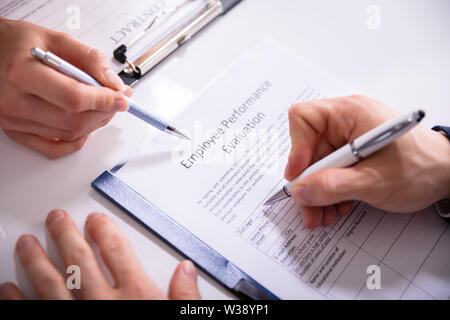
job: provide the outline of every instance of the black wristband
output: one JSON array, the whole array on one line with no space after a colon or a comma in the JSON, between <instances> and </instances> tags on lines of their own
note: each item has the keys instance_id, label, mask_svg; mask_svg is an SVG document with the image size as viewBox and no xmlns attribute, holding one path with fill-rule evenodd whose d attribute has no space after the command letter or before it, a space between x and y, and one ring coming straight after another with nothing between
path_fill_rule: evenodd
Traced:
<instances>
[{"instance_id":1,"label":"black wristband","mask_svg":"<svg viewBox=\"0 0 450 320\"><path fill-rule=\"evenodd\" d=\"M436 126L432 127L432 130L445 133L446 137L450 139L450 127L444 126Z\"/></svg>"},{"instance_id":2,"label":"black wristband","mask_svg":"<svg viewBox=\"0 0 450 320\"><path fill-rule=\"evenodd\" d=\"M435 203L435 207L437 211L442 217L447 218L448 221L450 221L450 199L444 199ZM433 126L432 130L444 133L450 141L450 127L442 126Z\"/></svg>"}]
</instances>

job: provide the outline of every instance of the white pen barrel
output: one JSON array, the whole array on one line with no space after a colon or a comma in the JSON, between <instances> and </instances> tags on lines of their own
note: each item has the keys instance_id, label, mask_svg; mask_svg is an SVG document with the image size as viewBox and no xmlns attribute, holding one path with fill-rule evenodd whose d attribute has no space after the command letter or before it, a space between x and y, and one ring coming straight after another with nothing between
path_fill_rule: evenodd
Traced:
<instances>
[{"instance_id":1,"label":"white pen barrel","mask_svg":"<svg viewBox=\"0 0 450 320\"><path fill-rule=\"evenodd\" d=\"M350 166L357 162L357 158L353 154L351 148L349 144L342 147L334 152L330 154L326 157L320 160L309 167L299 176L290 182L286 186L287 190L290 194L293 187L297 182L313 173L324 169L331 168L342 168Z\"/></svg>"},{"instance_id":2,"label":"white pen barrel","mask_svg":"<svg viewBox=\"0 0 450 320\"><path fill-rule=\"evenodd\" d=\"M359 161L384 147L416 126L421 120L425 116L425 112L421 110L417 110L406 115L395 118L369 131L363 135L357 138L351 143L344 146L312 165L302 172L302 174L284 186L284 192L289 196L294 185L311 174L329 168L343 168L351 166Z\"/></svg>"},{"instance_id":3,"label":"white pen barrel","mask_svg":"<svg viewBox=\"0 0 450 320\"><path fill-rule=\"evenodd\" d=\"M413 112L408 114L392 119L378 126L359 137L354 140L354 146L358 151L360 156L364 158L383 148L391 143L418 124L418 112ZM388 130L395 128L396 124L402 126L402 129L393 133ZM406 121L407 125L403 125Z\"/></svg>"}]
</instances>

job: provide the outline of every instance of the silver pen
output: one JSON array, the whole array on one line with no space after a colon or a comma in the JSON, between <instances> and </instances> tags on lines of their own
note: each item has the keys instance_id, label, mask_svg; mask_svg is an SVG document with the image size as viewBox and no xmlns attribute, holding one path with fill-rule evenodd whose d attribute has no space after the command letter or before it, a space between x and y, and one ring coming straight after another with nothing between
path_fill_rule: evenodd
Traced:
<instances>
[{"instance_id":1,"label":"silver pen","mask_svg":"<svg viewBox=\"0 0 450 320\"><path fill-rule=\"evenodd\" d=\"M294 185L302 179L317 171L329 168L342 168L351 166L386 146L416 126L422 119L425 115L425 111L418 110L408 114L397 117L378 126L335 151L319 161L310 166L294 179L288 183L279 191L270 197L263 205L270 205L280 201L291 196L291 191Z\"/></svg>"},{"instance_id":2,"label":"silver pen","mask_svg":"<svg viewBox=\"0 0 450 320\"><path fill-rule=\"evenodd\" d=\"M32 48L30 51L31 55L38 59L38 60L60 72L86 84L98 87L102 87L101 84L88 74L50 52L46 52L38 48ZM184 133L166 120L158 116L147 111L130 98L123 96L127 101L129 107L128 112L140 119L160 130L178 137L184 139L190 140L190 138Z\"/></svg>"}]
</instances>

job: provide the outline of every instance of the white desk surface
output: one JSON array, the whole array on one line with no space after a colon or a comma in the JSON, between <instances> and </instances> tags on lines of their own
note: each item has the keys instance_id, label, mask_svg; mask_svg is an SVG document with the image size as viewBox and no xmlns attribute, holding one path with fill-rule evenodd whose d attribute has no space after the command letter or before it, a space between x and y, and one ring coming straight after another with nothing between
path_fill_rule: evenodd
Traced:
<instances>
[{"instance_id":1,"label":"white desk surface","mask_svg":"<svg viewBox=\"0 0 450 320\"><path fill-rule=\"evenodd\" d=\"M212 24L163 63L135 88L135 100L147 103L162 115L173 116L189 105L203 87L250 44L260 37L268 35L285 43L314 63L320 65L362 92L404 112L420 107L428 112L424 125L450 124L450 104L448 99L450 79L450 1L405 0L389 1L344 0L338 1L244 0L241 4ZM87 213L98 211L106 212L129 238L148 274L163 290L167 290L171 275L181 257L93 190L89 185L101 172L114 166L140 141L154 131L129 115L120 114L106 127L92 134L84 149L77 153L55 161L51 161L13 142L0 132L0 282L13 281L21 286L28 297L34 297L14 251L15 242L20 235L26 233L34 234L48 250L51 257L58 260L57 251L44 226L45 217L51 208L62 208L68 211L81 230ZM230 294L202 273L198 283L203 297L209 299L234 298ZM369 5L377 5L381 10L381 30L371 30L365 25L368 18L366 11Z\"/></svg>"}]
</instances>

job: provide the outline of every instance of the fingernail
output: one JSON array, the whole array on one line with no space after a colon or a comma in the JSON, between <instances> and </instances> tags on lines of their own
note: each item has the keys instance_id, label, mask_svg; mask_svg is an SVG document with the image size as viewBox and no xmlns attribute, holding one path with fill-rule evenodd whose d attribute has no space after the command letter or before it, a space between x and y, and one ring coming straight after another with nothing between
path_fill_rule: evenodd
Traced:
<instances>
[{"instance_id":1,"label":"fingernail","mask_svg":"<svg viewBox=\"0 0 450 320\"><path fill-rule=\"evenodd\" d=\"M104 72L105 77L115 88L116 89L121 91L126 89L125 85L122 80L112 69L109 69Z\"/></svg>"},{"instance_id":2,"label":"fingernail","mask_svg":"<svg viewBox=\"0 0 450 320\"><path fill-rule=\"evenodd\" d=\"M196 269L194 265L191 261L187 260L183 262L183 268L182 266L183 273L187 276L191 278L196 279L197 274Z\"/></svg>"},{"instance_id":3,"label":"fingernail","mask_svg":"<svg viewBox=\"0 0 450 320\"><path fill-rule=\"evenodd\" d=\"M113 110L114 111L127 111L128 109L128 104L126 100L121 96L117 96L114 103Z\"/></svg>"},{"instance_id":4,"label":"fingernail","mask_svg":"<svg viewBox=\"0 0 450 320\"><path fill-rule=\"evenodd\" d=\"M63 218L64 216L64 212L60 210L54 210L50 212L47 217L47 224L50 225L51 225L57 221Z\"/></svg>"},{"instance_id":5,"label":"fingernail","mask_svg":"<svg viewBox=\"0 0 450 320\"><path fill-rule=\"evenodd\" d=\"M95 219L103 215L104 214L99 212L95 212L88 215L88 217L86 219L86 224L88 224L94 220Z\"/></svg>"},{"instance_id":6,"label":"fingernail","mask_svg":"<svg viewBox=\"0 0 450 320\"><path fill-rule=\"evenodd\" d=\"M299 185L301 186L296 186L292 191L293 196L297 202L300 202L300 204L305 205L313 205L313 202L311 198L305 185Z\"/></svg>"},{"instance_id":7,"label":"fingernail","mask_svg":"<svg viewBox=\"0 0 450 320\"><path fill-rule=\"evenodd\" d=\"M20 237L17 243L17 249L21 251L31 246L35 243L35 240L33 236L29 235L25 235L25 236Z\"/></svg>"},{"instance_id":8,"label":"fingernail","mask_svg":"<svg viewBox=\"0 0 450 320\"><path fill-rule=\"evenodd\" d=\"M126 86L124 90L121 91L121 93L128 97L130 97L134 92L134 91L131 87L127 86Z\"/></svg>"}]
</instances>

